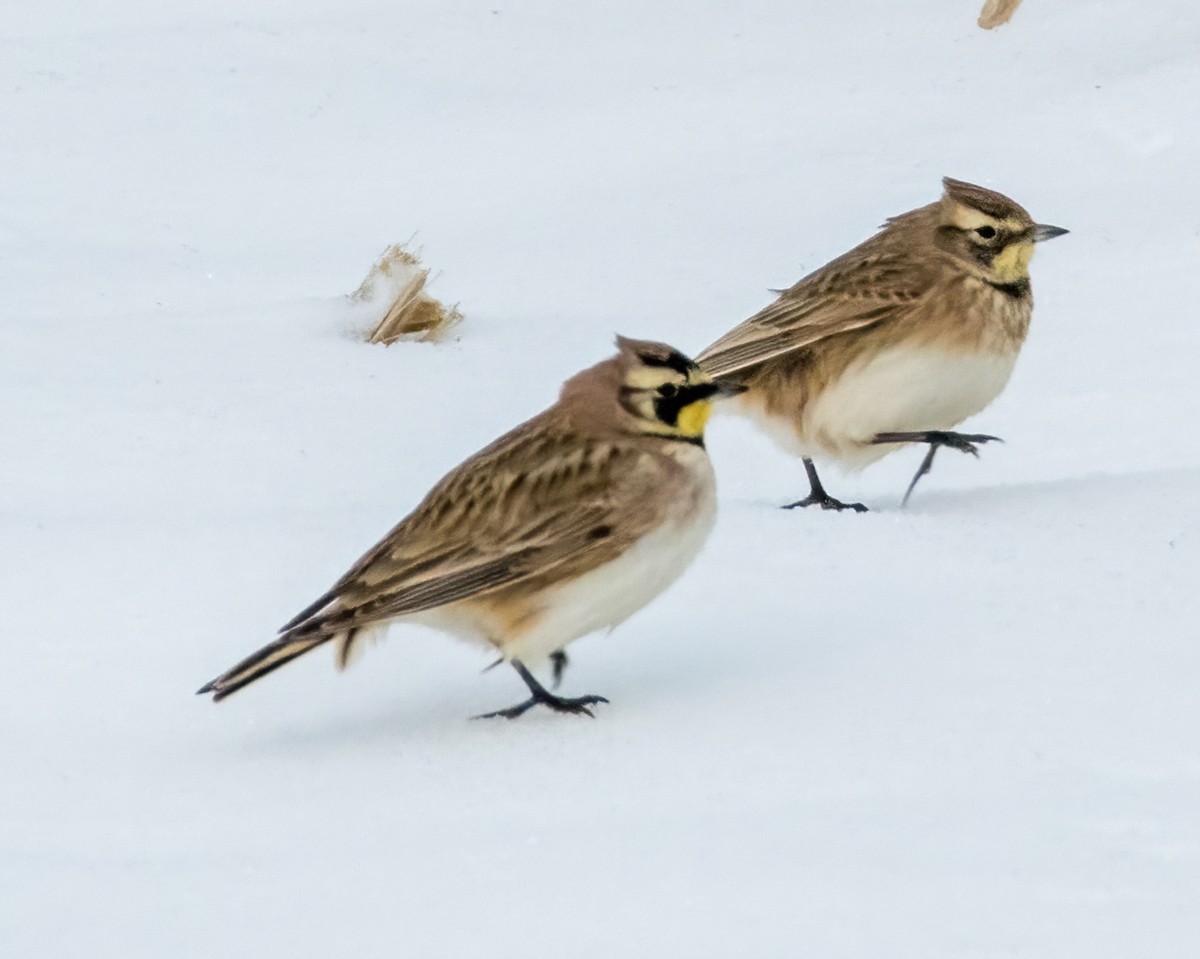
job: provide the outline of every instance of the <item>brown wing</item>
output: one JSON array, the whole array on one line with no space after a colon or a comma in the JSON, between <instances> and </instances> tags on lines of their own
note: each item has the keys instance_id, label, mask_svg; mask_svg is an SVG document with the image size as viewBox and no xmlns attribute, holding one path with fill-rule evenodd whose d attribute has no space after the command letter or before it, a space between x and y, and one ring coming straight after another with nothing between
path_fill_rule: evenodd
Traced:
<instances>
[{"instance_id":1,"label":"brown wing","mask_svg":"<svg viewBox=\"0 0 1200 959\"><path fill-rule=\"evenodd\" d=\"M561 429L543 430L538 423L552 411L516 429L462 464L435 486L418 507L370 550L326 593L281 628L281 633L340 630L450 603L553 571L565 576L601 565L618 556L641 531L630 530L630 506L652 490L656 480L654 460L632 446L615 441L584 444Z\"/></svg>"},{"instance_id":2,"label":"brown wing","mask_svg":"<svg viewBox=\"0 0 1200 959\"><path fill-rule=\"evenodd\" d=\"M713 377L725 377L789 353L801 350L829 337L850 331L893 322L908 314L922 299L931 286L930 265L902 252L867 252L872 241L837 259L781 293L778 299L706 348L696 360Z\"/></svg>"}]
</instances>

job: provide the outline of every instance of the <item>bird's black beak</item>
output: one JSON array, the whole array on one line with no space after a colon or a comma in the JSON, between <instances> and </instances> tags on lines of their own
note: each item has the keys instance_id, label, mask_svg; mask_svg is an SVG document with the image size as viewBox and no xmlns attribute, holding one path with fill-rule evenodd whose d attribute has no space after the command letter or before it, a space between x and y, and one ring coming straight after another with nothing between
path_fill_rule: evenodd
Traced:
<instances>
[{"instance_id":1,"label":"bird's black beak","mask_svg":"<svg viewBox=\"0 0 1200 959\"><path fill-rule=\"evenodd\" d=\"M1038 224L1033 228L1032 239L1034 243L1042 242L1067 234L1070 230L1056 226L1044 224Z\"/></svg>"},{"instance_id":2,"label":"bird's black beak","mask_svg":"<svg viewBox=\"0 0 1200 959\"><path fill-rule=\"evenodd\" d=\"M714 391L713 395L718 398L723 398L735 396L744 392L749 388L748 386L727 381L718 381L713 383Z\"/></svg>"},{"instance_id":3,"label":"bird's black beak","mask_svg":"<svg viewBox=\"0 0 1200 959\"><path fill-rule=\"evenodd\" d=\"M716 381L706 382L682 387L680 392L686 394L687 402L713 398L722 398L736 395L745 391L749 387L728 382Z\"/></svg>"}]
</instances>

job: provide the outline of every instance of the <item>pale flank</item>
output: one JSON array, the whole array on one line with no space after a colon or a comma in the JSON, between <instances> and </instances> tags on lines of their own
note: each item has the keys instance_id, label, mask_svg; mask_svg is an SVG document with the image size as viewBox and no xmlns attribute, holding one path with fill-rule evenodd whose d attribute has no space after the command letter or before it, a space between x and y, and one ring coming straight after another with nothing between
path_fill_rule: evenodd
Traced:
<instances>
[{"instance_id":1,"label":"pale flank","mask_svg":"<svg viewBox=\"0 0 1200 959\"><path fill-rule=\"evenodd\" d=\"M995 437L949 433L953 426L986 408L1005 387L1029 328L1033 302L1028 271L1035 244L1067 231L1035 223L1023 208L998 192L948 178L940 201L888 220L879 233L782 292L777 300L705 349L696 360L713 377L748 388L734 407L756 421L787 450L803 457L811 488L809 496L791 506L866 509L862 504L844 504L825 493L812 460L830 460L848 469L860 468L909 442L927 443L931 449L913 482L926 472L939 445L974 453L977 445Z\"/></svg>"},{"instance_id":2,"label":"pale flank","mask_svg":"<svg viewBox=\"0 0 1200 959\"><path fill-rule=\"evenodd\" d=\"M739 389L718 385L688 359L664 344L618 338L619 354L569 379L556 405L492 443L442 479L422 502L329 590L282 627L278 638L200 689L218 701L316 646L333 640L342 668L390 623L407 621L429 625L488 647L511 663L530 689L530 700L487 716L516 717L537 703L565 712L585 713L603 697L560 698L535 681L527 667L553 656L557 677L566 661L563 646L584 635L620 623L664 590L684 571L706 541L715 517L715 481L702 435L713 398Z\"/></svg>"}]
</instances>

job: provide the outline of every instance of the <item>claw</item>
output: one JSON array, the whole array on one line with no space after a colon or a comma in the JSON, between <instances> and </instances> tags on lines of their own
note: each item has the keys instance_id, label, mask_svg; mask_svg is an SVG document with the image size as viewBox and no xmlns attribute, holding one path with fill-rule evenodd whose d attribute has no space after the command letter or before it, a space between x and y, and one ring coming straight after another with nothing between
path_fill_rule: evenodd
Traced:
<instances>
[{"instance_id":1,"label":"claw","mask_svg":"<svg viewBox=\"0 0 1200 959\"><path fill-rule=\"evenodd\" d=\"M474 716L473 719L505 718L510 719L518 718L535 705L542 704L557 712L588 716L594 719L596 715L587 707L598 704L608 704L608 700L601 696L593 695L575 698L565 698L549 695L547 699L535 695L523 702L508 708Z\"/></svg>"},{"instance_id":2,"label":"claw","mask_svg":"<svg viewBox=\"0 0 1200 959\"><path fill-rule=\"evenodd\" d=\"M594 713L587 707L610 702L605 697L594 695L572 698L560 697L548 691L539 683L519 660L513 659L512 664L526 684L532 695L528 700L508 708L474 716L473 719L505 718L514 719L522 715L535 705L544 705L557 712L588 716L595 719Z\"/></svg>"},{"instance_id":3,"label":"claw","mask_svg":"<svg viewBox=\"0 0 1200 959\"><path fill-rule=\"evenodd\" d=\"M868 511L867 507L861 502L847 503L838 500L824 493L820 494L813 493L801 500L782 506L783 509L805 508L814 505L819 505L822 509L839 511L849 509L859 513Z\"/></svg>"},{"instance_id":4,"label":"claw","mask_svg":"<svg viewBox=\"0 0 1200 959\"><path fill-rule=\"evenodd\" d=\"M849 509L859 513L869 511L863 503L844 503L830 496L825 490L820 480L813 462L810 458L804 456L803 461L810 484L810 494L803 499L783 506L784 509L804 508L813 505L819 505L822 509L839 511Z\"/></svg>"},{"instance_id":5,"label":"claw","mask_svg":"<svg viewBox=\"0 0 1200 959\"><path fill-rule=\"evenodd\" d=\"M923 432L882 432L875 435L871 442L877 444L916 442L929 444L929 449L918 470L910 483L902 500L902 506L906 505L909 498L920 478L929 472L937 449L943 446L979 457L978 445L993 441L1004 442L998 437L986 434L963 434L950 431L925 431Z\"/></svg>"}]
</instances>

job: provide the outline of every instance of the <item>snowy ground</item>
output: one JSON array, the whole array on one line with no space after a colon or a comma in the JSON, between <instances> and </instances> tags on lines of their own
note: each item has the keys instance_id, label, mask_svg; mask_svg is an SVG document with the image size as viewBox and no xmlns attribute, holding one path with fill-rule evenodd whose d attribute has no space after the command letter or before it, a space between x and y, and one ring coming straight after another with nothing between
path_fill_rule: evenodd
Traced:
<instances>
[{"instance_id":1,"label":"snowy ground","mask_svg":"<svg viewBox=\"0 0 1200 959\"><path fill-rule=\"evenodd\" d=\"M747 956L1085 959L1200 955L1200 395L1193 279L1200 250L1200 22L1190 2L1030 0L996 33L976 29L977 2L535 3L49 1L9 6L0 38L0 400L0 588L10 615L0 694L0 953L6 957L413 956ZM709 548L681 583L614 634L575 645L568 689L612 698L595 722L536 714L516 723L466 723L465 716L516 701L519 683L471 650L418 630L399 631L343 677L318 653L216 708L191 690L272 635L462 457L550 401L563 377L607 354L613 332L662 338L693 352L892 214L934 199L943 173L996 186L1072 234L1038 253L1034 331L1008 393L972 426L1007 438L977 461L944 453L907 511L897 506L917 451L829 485L879 508L865 517L777 511L803 489L802 469L739 421L716 421L709 438L722 487L722 516ZM355 318L343 300L384 245L416 232L440 294L467 312L458 344L367 348L343 334Z\"/></svg>"}]
</instances>

